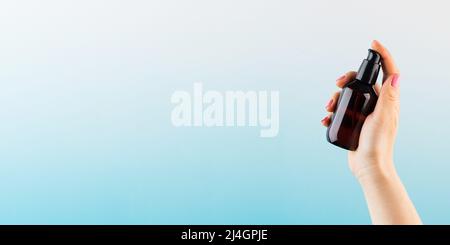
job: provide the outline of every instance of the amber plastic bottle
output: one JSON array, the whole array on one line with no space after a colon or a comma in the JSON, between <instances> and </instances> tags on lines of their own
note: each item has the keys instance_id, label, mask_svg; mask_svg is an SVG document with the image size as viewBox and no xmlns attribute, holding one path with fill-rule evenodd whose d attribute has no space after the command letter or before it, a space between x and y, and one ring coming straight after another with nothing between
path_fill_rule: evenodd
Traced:
<instances>
[{"instance_id":1,"label":"amber plastic bottle","mask_svg":"<svg viewBox=\"0 0 450 245\"><path fill-rule=\"evenodd\" d=\"M376 82L381 65L381 55L373 50L369 49L368 57L363 61L354 80L346 84L342 90L338 102L327 131L327 140L331 143L342 148L353 151L357 149L358 146L360 133L366 117L374 110L378 97L374 89L374 86Z\"/></svg>"}]
</instances>

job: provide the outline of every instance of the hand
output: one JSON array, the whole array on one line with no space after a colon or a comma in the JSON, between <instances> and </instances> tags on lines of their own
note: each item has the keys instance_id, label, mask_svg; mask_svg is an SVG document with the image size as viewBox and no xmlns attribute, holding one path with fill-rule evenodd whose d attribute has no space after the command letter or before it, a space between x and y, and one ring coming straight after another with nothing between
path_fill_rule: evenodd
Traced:
<instances>
[{"instance_id":1,"label":"hand","mask_svg":"<svg viewBox=\"0 0 450 245\"><path fill-rule=\"evenodd\" d=\"M399 71L394 62L392 57L386 48L377 41L372 41L372 49L380 53L382 57L383 81L383 85L376 84L375 89L379 96L374 112L367 117L362 128L359 140L359 145L356 151L349 151L348 156L348 160L349 166L352 172L359 180L367 175L378 174L395 174L395 169L393 163L393 151L399 119ZM336 105L339 98L339 92L335 92L327 105L326 110L331 113L322 120L322 125L329 126L332 113L336 108ZM351 70L337 80L336 85L341 88L347 83L353 80L357 73Z\"/></svg>"},{"instance_id":2,"label":"hand","mask_svg":"<svg viewBox=\"0 0 450 245\"><path fill-rule=\"evenodd\" d=\"M399 117L399 72L389 52L378 41L372 41L372 49L380 53L383 59L382 64L383 74L383 86L377 85L375 89L379 97L374 112L367 117L362 128L359 140L359 145L356 151L349 151L348 156L348 161L350 169L360 182L366 199L373 224L422 224L421 220L407 192L395 170L393 162L393 153ZM335 110L339 95L337 91L332 97L326 108L331 113L321 121L325 127L330 124L330 115ZM356 72L351 71L339 78L336 83L338 87L342 88L346 83L354 79Z\"/></svg>"}]
</instances>

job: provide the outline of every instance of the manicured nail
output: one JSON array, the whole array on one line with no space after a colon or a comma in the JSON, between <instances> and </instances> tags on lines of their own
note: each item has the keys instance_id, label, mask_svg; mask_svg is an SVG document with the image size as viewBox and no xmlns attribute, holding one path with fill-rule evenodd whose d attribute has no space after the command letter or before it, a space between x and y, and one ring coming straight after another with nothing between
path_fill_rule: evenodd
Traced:
<instances>
[{"instance_id":1,"label":"manicured nail","mask_svg":"<svg viewBox=\"0 0 450 245\"><path fill-rule=\"evenodd\" d=\"M399 85L399 76L398 74L394 74L392 79L391 82L391 86L394 86L392 87L397 88Z\"/></svg>"},{"instance_id":2,"label":"manicured nail","mask_svg":"<svg viewBox=\"0 0 450 245\"><path fill-rule=\"evenodd\" d=\"M324 123L328 120L328 116L324 117L321 121L323 123Z\"/></svg>"},{"instance_id":3,"label":"manicured nail","mask_svg":"<svg viewBox=\"0 0 450 245\"><path fill-rule=\"evenodd\" d=\"M347 76L345 74L341 76L335 81L339 81L345 78Z\"/></svg>"},{"instance_id":4,"label":"manicured nail","mask_svg":"<svg viewBox=\"0 0 450 245\"><path fill-rule=\"evenodd\" d=\"M333 103L333 99L330 99L326 105L325 108L329 108L332 104Z\"/></svg>"}]
</instances>

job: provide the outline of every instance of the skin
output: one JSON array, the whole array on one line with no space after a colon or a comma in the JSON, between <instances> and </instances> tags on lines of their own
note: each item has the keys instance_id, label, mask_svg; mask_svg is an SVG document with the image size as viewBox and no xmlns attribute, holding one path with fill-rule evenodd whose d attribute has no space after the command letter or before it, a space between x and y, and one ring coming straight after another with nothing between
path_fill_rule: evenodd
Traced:
<instances>
[{"instance_id":1,"label":"skin","mask_svg":"<svg viewBox=\"0 0 450 245\"><path fill-rule=\"evenodd\" d=\"M358 150L348 152L348 162L350 169L360 184L363 190L373 224L412 224L410 225L422 224L421 220L400 179L395 168L393 159L394 145L398 126L399 116L399 77L400 73L389 51L379 42L375 40L372 43L372 49L380 53L383 59L382 65L383 75L383 83L380 87L379 83L375 88L379 96L374 112L367 117L360 135ZM339 92L335 92L325 108L330 113L321 121L324 126L329 126L331 116L336 107L339 96ZM347 83L353 80L356 75L356 71L349 71L335 82L340 89Z\"/></svg>"}]
</instances>

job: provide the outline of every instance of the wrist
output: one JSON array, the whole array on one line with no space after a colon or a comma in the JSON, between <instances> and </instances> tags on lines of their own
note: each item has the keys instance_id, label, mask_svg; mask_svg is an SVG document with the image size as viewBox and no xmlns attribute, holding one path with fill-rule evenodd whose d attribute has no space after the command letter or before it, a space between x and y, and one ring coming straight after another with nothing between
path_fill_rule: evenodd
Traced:
<instances>
[{"instance_id":1,"label":"wrist","mask_svg":"<svg viewBox=\"0 0 450 245\"><path fill-rule=\"evenodd\" d=\"M380 184L390 182L399 178L396 171L392 160L381 162L372 164L368 164L368 167L361 168L354 174L360 184L364 187L366 185Z\"/></svg>"}]
</instances>

